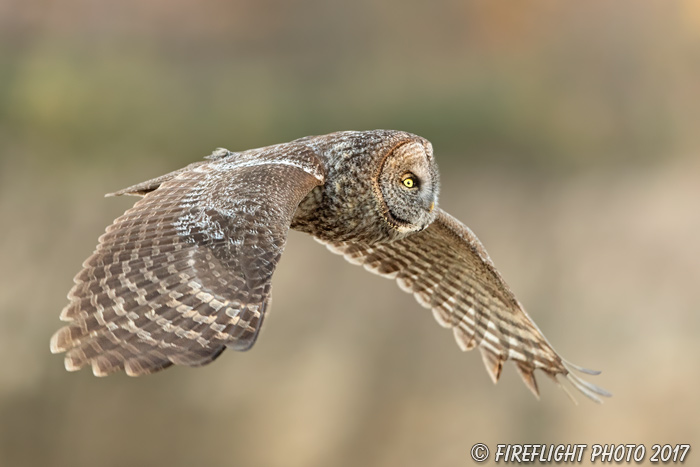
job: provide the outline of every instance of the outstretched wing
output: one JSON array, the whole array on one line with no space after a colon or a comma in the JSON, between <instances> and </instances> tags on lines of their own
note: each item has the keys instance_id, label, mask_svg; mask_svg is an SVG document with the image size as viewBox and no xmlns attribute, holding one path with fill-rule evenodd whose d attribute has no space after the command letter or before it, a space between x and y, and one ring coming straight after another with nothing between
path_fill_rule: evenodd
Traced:
<instances>
[{"instance_id":1,"label":"outstretched wing","mask_svg":"<svg viewBox=\"0 0 700 467\"><path fill-rule=\"evenodd\" d=\"M65 367L72 372L90 363L95 374L101 376L123 369L130 375L150 374L173 364L196 366L209 363L227 347L245 351L254 344L269 300L271 278L284 246L292 217L299 203L314 187L323 183L325 173L317 156L306 146L291 143L197 164L119 193L146 195L113 223L100 238L95 253L85 261L68 296L70 302L61 313L61 319L70 322L51 338L51 352L66 352Z\"/></svg>"},{"instance_id":2,"label":"outstretched wing","mask_svg":"<svg viewBox=\"0 0 700 467\"><path fill-rule=\"evenodd\" d=\"M525 383L535 395L540 396L533 371L539 369L556 380L556 375L563 375L581 392L595 401L600 402L599 396L610 396L606 391L581 379L570 371L574 369L591 374L598 374L566 362L557 354L514 296L496 269L476 236L463 224L443 211L439 211L437 218L426 230L395 242L370 246L352 243L328 244L329 250L343 255L352 263L362 265L370 271L395 280L404 291L412 293L421 305L432 310L437 321L444 327L452 329L460 349L466 351L479 346L487 370L495 383L499 379L504 360L513 359Z\"/></svg>"}]
</instances>

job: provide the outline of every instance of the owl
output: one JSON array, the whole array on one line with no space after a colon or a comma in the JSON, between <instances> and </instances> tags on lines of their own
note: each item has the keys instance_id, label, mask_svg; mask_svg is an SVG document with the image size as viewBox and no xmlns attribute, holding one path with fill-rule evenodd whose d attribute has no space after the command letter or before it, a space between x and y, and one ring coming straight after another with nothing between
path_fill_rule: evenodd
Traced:
<instances>
[{"instance_id":1,"label":"owl","mask_svg":"<svg viewBox=\"0 0 700 467\"><path fill-rule=\"evenodd\" d=\"M451 330L461 350L479 349L489 375L497 383L505 360L511 360L528 388L539 396L534 370L541 370L558 384L561 376L596 403L610 393L580 378L574 371L597 374L561 359L507 286L476 236L465 225L438 207L439 176L431 144L424 138L402 131L376 130L338 132L240 152L219 149L200 162L106 196L135 195L142 198L106 229L93 255L84 262L59 318L69 323L54 334L49 345L53 353L65 352L65 368L71 372L89 364L98 377L122 370L132 376L152 373L173 365L202 366L214 361L226 348L243 351L254 345L270 302L272 275L283 251L289 228L308 233L336 254L377 274L395 280L401 289L414 295L419 304L430 310L440 325Z\"/></svg>"}]
</instances>

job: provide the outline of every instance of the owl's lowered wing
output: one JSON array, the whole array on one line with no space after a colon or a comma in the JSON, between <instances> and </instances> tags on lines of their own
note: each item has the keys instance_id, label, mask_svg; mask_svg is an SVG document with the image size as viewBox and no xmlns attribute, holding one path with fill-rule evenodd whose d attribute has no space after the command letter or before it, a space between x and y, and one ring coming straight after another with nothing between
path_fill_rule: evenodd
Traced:
<instances>
[{"instance_id":1,"label":"owl's lowered wing","mask_svg":"<svg viewBox=\"0 0 700 467\"><path fill-rule=\"evenodd\" d=\"M606 391L579 378L572 370L593 374L598 373L583 369L566 362L557 354L514 296L496 269L476 236L463 224L443 211L439 211L437 218L426 230L395 242L370 246L353 243L327 244L329 250L343 255L350 262L364 266L367 270L395 280L404 291L412 293L421 305L432 310L437 321L444 327L452 329L458 345L465 351L479 346L486 368L495 383L499 379L504 360L512 359L525 383L535 395L540 396L533 371L540 369L558 382L556 376L563 375L582 393L597 402L601 401L599 396L610 396Z\"/></svg>"},{"instance_id":2,"label":"owl's lowered wing","mask_svg":"<svg viewBox=\"0 0 700 467\"><path fill-rule=\"evenodd\" d=\"M130 376L151 373L174 364L197 366L212 362L226 347L246 351L255 342L269 300L271 278L284 246L292 217L299 203L314 187L323 183L325 173L317 156L305 146L290 144L263 154L234 154L230 157L198 164L118 193L146 195L113 223L101 237L95 253L85 261L68 296L70 301L61 314L61 319L70 322L51 338L51 352L66 352L65 365L68 370L76 370L90 363L94 373L100 377L123 368Z\"/></svg>"}]
</instances>

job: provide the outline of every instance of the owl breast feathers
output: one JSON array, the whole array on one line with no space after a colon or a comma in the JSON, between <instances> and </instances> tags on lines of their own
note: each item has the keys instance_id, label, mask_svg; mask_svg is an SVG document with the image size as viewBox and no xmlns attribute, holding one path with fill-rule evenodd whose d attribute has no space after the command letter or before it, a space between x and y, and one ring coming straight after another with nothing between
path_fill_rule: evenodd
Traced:
<instances>
[{"instance_id":1,"label":"owl breast feathers","mask_svg":"<svg viewBox=\"0 0 700 467\"><path fill-rule=\"evenodd\" d=\"M496 383L505 360L511 359L531 392L539 394L534 372L539 369L556 381L562 375L577 389L598 403L608 392L578 377L573 371L597 374L566 362L557 354L509 289L476 236L463 224L437 207L440 179L429 141L401 131L377 130L364 132L339 132L236 153L219 149L203 161L111 194L143 197L105 230L93 255L85 261L60 317L69 323L51 338L51 352L65 352L65 367L71 372L89 364L95 375L103 376L122 369L133 376L156 372L173 364L196 366L208 364L226 349L247 350L255 343L270 299L271 278L283 250L289 228L308 233L351 262L393 280L433 314L441 326L451 329L461 350L479 349L490 376Z\"/></svg>"}]
</instances>

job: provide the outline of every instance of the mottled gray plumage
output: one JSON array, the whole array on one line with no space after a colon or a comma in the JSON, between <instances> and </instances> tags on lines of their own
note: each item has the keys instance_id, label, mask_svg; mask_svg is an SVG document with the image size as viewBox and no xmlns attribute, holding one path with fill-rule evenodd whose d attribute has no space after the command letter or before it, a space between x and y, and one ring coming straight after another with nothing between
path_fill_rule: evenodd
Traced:
<instances>
[{"instance_id":1,"label":"mottled gray plumage","mask_svg":"<svg viewBox=\"0 0 700 467\"><path fill-rule=\"evenodd\" d=\"M534 372L538 368L554 379L561 374L583 393L595 401L610 394L572 374L572 370L594 373L567 363L555 352L502 279L477 238L467 227L437 207L439 177L430 142L420 137L400 131L378 130L363 132L339 132L237 153L219 149L205 159L185 168L114 193L144 196L101 235L95 254L86 260L68 296L70 301L60 316L69 323L51 338L51 351L66 352L65 365L71 372L89 364L99 377L123 369L130 375L149 374L174 364L197 366L211 362L226 348L246 351L256 341L270 298L271 277L283 250L289 227L308 233L350 261L396 281L403 290L413 293L420 304L431 310L441 326L450 328L463 351L478 347L491 377L497 382L504 361L511 358L528 387L538 395Z\"/></svg>"}]
</instances>

